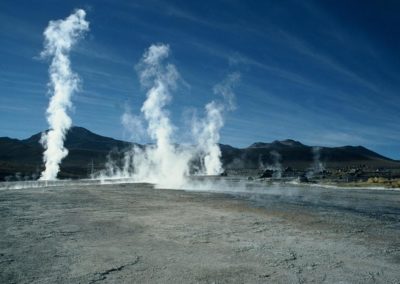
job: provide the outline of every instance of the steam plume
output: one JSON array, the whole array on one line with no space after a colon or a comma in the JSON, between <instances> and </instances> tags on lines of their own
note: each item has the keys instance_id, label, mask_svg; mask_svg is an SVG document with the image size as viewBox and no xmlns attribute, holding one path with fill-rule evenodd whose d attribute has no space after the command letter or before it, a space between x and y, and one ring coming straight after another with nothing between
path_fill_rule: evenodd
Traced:
<instances>
[{"instance_id":1,"label":"steam plume","mask_svg":"<svg viewBox=\"0 0 400 284\"><path fill-rule=\"evenodd\" d=\"M224 123L224 116L225 112L234 108L234 96L232 88L240 76L237 72L229 75L226 80L214 88L215 93L221 95L224 99L210 102L205 108L205 117L201 120L195 119L193 130L195 146L178 145L173 142L175 128L170 119L169 114L166 108L172 99L171 92L176 89L178 81L182 80L175 66L165 61L170 53L169 46L164 44L152 45L147 49L136 67L141 84L146 90L146 99L141 108L141 116L132 115L128 107L120 120L129 132L136 132L140 134L143 124L147 125L147 133L154 143L143 147L136 145L126 152L121 162L117 162L110 156L106 170L100 173L100 177L125 178L131 178L137 182L148 182L157 184L158 186L180 188L187 183L187 176L193 171L195 159L201 159L201 170L197 169L196 173L211 175L219 174L222 170L221 153L218 143L220 138L219 132Z\"/></svg>"},{"instance_id":2,"label":"steam plume","mask_svg":"<svg viewBox=\"0 0 400 284\"><path fill-rule=\"evenodd\" d=\"M282 172L281 155L276 151L271 151L270 154L272 156L273 164L271 168L274 172L274 177L277 178L281 178L282 176Z\"/></svg>"},{"instance_id":3,"label":"steam plume","mask_svg":"<svg viewBox=\"0 0 400 284\"><path fill-rule=\"evenodd\" d=\"M201 120L195 120L193 126L193 133L198 143L198 148L200 155L204 157L202 160L202 174L211 175L217 175L222 172L221 151L218 144L220 139L220 130L224 124L224 113L235 108L234 99L235 98L233 88L240 78L240 73L232 73L220 84L216 85L214 88L214 93L218 94L223 96L224 101L212 101L205 106L205 117Z\"/></svg>"},{"instance_id":4,"label":"steam plume","mask_svg":"<svg viewBox=\"0 0 400 284\"><path fill-rule=\"evenodd\" d=\"M46 113L50 129L47 133L43 133L41 141L45 149L43 159L45 163L45 169L41 174L40 180L55 180L59 171L60 161L68 155L68 151L64 146L64 141L66 133L71 126L72 122L67 112L72 106L71 99L73 92L77 90L79 78L76 74L72 72L70 65L69 52L78 39L89 29L89 24L85 19L86 14L84 10L78 9L64 20L50 21L48 26L44 32L45 40L45 48L41 55L43 57L52 57L52 61L49 69L50 79L50 87L52 95Z\"/></svg>"},{"instance_id":5,"label":"steam plume","mask_svg":"<svg viewBox=\"0 0 400 284\"><path fill-rule=\"evenodd\" d=\"M313 158L313 162L312 166L307 173L307 177L310 178L314 177L315 175L320 173L324 171L325 169L325 168L320 158L321 154L321 148L316 146L312 148Z\"/></svg>"},{"instance_id":6,"label":"steam plume","mask_svg":"<svg viewBox=\"0 0 400 284\"><path fill-rule=\"evenodd\" d=\"M147 88L146 99L142 106L141 111L143 119L147 124L147 134L156 144L144 147L134 146L131 150L125 153L122 170L117 171L117 177L131 177L136 181L141 181L150 182L165 186L179 187L184 183L189 171L189 162L192 156L189 150L182 146L177 146L172 142L175 128L170 120L168 111L165 108L172 99L171 91L175 89L179 78L179 74L174 65L165 62L169 55L170 50L168 45L160 44L151 46L145 52L140 62L136 67L142 87ZM141 125L141 118L127 112L122 116L123 124L133 126L133 129L139 129L138 125Z\"/></svg>"},{"instance_id":7,"label":"steam plume","mask_svg":"<svg viewBox=\"0 0 400 284\"><path fill-rule=\"evenodd\" d=\"M133 141L140 141L145 135L145 130L143 125L143 121L140 116L134 115L129 107L130 106L126 106L125 111L121 117L121 122L125 130L129 136L129 139Z\"/></svg>"}]
</instances>

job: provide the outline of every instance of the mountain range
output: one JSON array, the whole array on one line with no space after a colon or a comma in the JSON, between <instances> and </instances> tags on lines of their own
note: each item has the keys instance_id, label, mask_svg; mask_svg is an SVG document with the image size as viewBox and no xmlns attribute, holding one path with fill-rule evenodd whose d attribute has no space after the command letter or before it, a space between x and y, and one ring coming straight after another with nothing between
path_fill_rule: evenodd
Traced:
<instances>
[{"instance_id":1,"label":"mountain range","mask_svg":"<svg viewBox=\"0 0 400 284\"><path fill-rule=\"evenodd\" d=\"M306 170L317 163L322 165L326 168L332 168L367 167L372 169L383 168L400 168L400 162L390 159L361 146L325 147L314 147L305 145L297 141L288 139L269 143L257 142L245 148L236 148L229 145L220 144L224 168L233 170L265 168L272 166L290 167L301 170ZM90 173L104 168L108 155L113 153L117 155L130 147L132 143L98 135L82 127L72 127L66 137L65 146L69 151L68 155L62 162L59 178L80 178L87 177ZM25 178L37 178L43 167L42 157L43 148L40 143L41 133L37 133L29 138L21 140L4 137L0 137L0 180L4 180L10 177Z\"/></svg>"}]
</instances>

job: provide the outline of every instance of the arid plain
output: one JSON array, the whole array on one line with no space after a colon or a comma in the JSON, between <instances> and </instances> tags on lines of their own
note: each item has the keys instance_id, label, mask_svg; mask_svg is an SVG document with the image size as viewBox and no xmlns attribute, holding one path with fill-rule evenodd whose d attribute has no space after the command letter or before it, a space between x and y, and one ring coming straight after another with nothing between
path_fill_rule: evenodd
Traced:
<instances>
[{"instance_id":1,"label":"arid plain","mask_svg":"<svg viewBox=\"0 0 400 284\"><path fill-rule=\"evenodd\" d=\"M224 193L158 189L146 184L129 184L97 185L93 184L23 189L0 190L0 237L0 282L7 283L236 283L400 283L400 196L396 190L336 189L295 186L248 184L243 189L227 188Z\"/></svg>"}]
</instances>

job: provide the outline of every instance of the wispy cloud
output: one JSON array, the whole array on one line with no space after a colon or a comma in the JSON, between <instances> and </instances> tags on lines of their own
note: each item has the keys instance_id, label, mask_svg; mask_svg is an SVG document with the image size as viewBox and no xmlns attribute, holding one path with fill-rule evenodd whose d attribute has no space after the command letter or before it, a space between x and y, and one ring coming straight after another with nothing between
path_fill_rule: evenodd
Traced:
<instances>
[{"instance_id":1,"label":"wispy cloud","mask_svg":"<svg viewBox=\"0 0 400 284\"><path fill-rule=\"evenodd\" d=\"M378 92L378 88L373 84L358 74L352 71L328 55L312 47L303 40L287 32L280 30L281 38L285 39L287 45L292 47L298 52L303 55L307 56L311 59L316 61L322 66L329 69L334 71L343 76L348 78L348 79L358 83L361 86L370 90L374 92Z\"/></svg>"},{"instance_id":2,"label":"wispy cloud","mask_svg":"<svg viewBox=\"0 0 400 284\"><path fill-rule=\"evenodd\" d=\"M20 40L21 38L32 43L41 43L42 37L42 32L38 26L32 23L30 23L20 17L16 17L6 13L0 11L0 32L2 39L7 38L15 40Z\"/></svg>"},{"instance_id":3,"label":"wispy cloud","mask_svg":"<svg viewBox=\"0 0 400 284\"><path fill-rule=\"evenodd\" d=\"M116 64L121 65L128 67L132 67L132 65L127 59L122 57L115 52L110 48L102 44L95 43L94 41L89 41L81 44L76 47L75 52L85 57Z\"/></svg>"},{"instance_id":4,"label":"wispy cloud","mask_svg":"<svg viewBox=\"0 0 400 284\"><path fill-rule=\"evenodd\" d=\"M2 111L13 112L11 113L20 112L25 112L31 110L27 107L21 106L14 106L4 105L0 104L0 108Z\"/></svg>"}]
</instances>

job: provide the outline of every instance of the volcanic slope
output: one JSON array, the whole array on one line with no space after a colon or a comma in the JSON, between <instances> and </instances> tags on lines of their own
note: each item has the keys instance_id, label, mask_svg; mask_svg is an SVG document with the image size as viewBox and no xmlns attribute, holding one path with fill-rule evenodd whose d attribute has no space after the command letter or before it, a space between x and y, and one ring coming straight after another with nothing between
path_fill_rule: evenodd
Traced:
<instances>
[{"instance_id":1,"label":"volcanic slope","mask_svg":"<svg viewBox=\"0 0 400 284\"><path fill-rule=\"evenodd\" d=\"M309 168L315 159L316 149L318 149L319 160L328 168L357 167L361 165L373 168L400 168L400 163L385 157L361 146L327 147L312 147L293 140L283 140L270 143L259 142L242 149L221 144L222 159L224 167L228 169L256 169L266 165L273 165L277 159L283 167L290 167L302 170ZM69 154L62 162L59 178L86 178L93 172L104 168L108 155L117 160L121 160L122 152L130 147L132 143L98 135L84 128L75 126L68 132L64 146L69 150ZM23 178L31 179L37 177L43 168L42 156L43 148L40 143L41 133L37 133L29 138L21 140L4 137L0 137L0 180L4 180L6 177Z\"/></svg>"}]
</instances>

